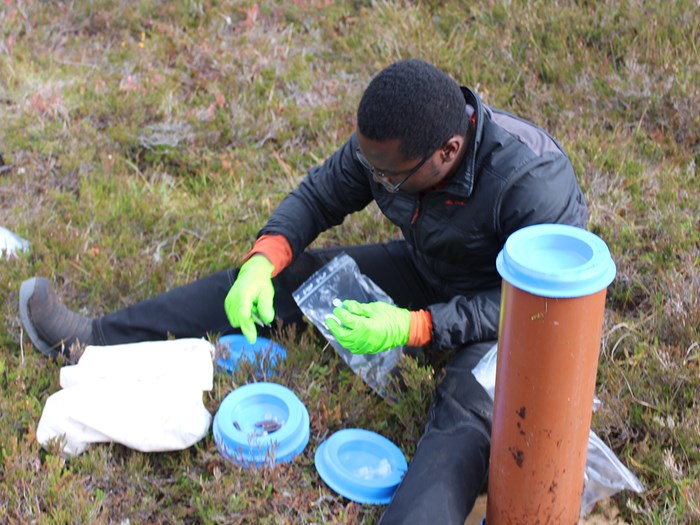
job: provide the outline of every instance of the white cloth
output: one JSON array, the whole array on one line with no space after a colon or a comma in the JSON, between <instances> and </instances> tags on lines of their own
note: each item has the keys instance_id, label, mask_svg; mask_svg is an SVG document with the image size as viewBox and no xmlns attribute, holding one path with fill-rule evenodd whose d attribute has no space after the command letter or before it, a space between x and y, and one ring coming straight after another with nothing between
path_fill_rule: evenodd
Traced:
<instances>
[{"instance_id":1,"label":"white cloth","mask_svg":"<svg viewBox=\"0 0 700 525\"><path fill-rule=\"evenodd\" d=\"M30 243L26 240L9 230L3 227L0 227L0 259L4 258L8 259L19 251L28 251Z\"/></svg>"},{"instance_id":2,"label":"white cloth","mask_svg":"<svg viewBox=\"0 0 700 525\"><path fill-rule=\"evenodd\" d=\"M115 442L143 452L180 450L188 447L205 437L212 419L203 402L203 392L213 389L213 365L214 347L207 341L200 339L181 339L170 341L147 342L108 346L87 346L77 365L63 367L60 372L61 389L47 399L36 433L38 441L46 447L52 439L63 439L63 453L73 457L83 452L90 443Z\"/></svg>"}]
</instances>

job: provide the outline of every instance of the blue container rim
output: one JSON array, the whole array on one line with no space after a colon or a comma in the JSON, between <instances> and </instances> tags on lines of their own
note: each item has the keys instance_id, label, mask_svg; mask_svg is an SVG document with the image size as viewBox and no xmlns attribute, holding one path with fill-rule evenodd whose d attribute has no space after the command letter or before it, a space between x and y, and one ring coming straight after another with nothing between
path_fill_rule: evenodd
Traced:
<instances>
[{"instance_id":1,"label":"blue container rim","mask_svg":"<svg viewBox=\"0 0 700 525\"><path fill-rule=\"evenodd\" d=\"M515 287L535 295L556 298L570 298L591 295L604 289L614 280L616 268L607 245L601 238L589 231L573 226L557 224L542 224L525 227L513 233L506 242L496 261L496 267L502 278Z\"/></svg>"},{"instance_id":2,"label":"blue container rim","mask_svg":"<svg viewBox=\"0 0 700 525\"><path fill-rule=\"evenodd\" d=\"M267 358L271 367L275 367L286 359L286 349L277 343L267 338L259 336L254 344L249 343L247 339L241 334L228 334L220 337L217 342L223 348L224 352L216 361L216 365L220 370L224 370L230 374L239 369L242 360L246 360L252 364L256 364L256 357ZM259 365L263 366L262 361Z\"/></svg>"},{"instance_id":3,"label":"blue container rim","mask_svg":"<svg viewBox=\"0 0 700 525\"><path fill-rule=\"evenodd\" d=\"M353 501L365 504L388 504L408 467L406 460L400 448L384 436L368 430L356 428L350 428L337 431L318 446L314 460L315 466L320 476L327 485L337 493ZM392 472L386 477L370 478L363 478L349 471L344 458L343 448L348 445L357 449L366 451L373 455L379 455L391 465Z\"/></svg>"},{"instance_id":4,"label":"blue container rim","mask_svg":"<svg viewBox=\"0 0 700 525\"><path fill-rule=\"evenodd\" d=\"M262 465L269 459L271 450L275 450L274 458L275 463L288 462L305 449L310 437L310 421L308 411L305 406L291 390L284 386L276 383L261 382L244 385L229 393L221 404L214 418L213 429L215 444L224 457L233 463ZM289 416L282 429L270 435L252 437L234 426L232 415L243 404L260 396L269 396L278 400L286 406Z\"/></svg>"}]
</instances>

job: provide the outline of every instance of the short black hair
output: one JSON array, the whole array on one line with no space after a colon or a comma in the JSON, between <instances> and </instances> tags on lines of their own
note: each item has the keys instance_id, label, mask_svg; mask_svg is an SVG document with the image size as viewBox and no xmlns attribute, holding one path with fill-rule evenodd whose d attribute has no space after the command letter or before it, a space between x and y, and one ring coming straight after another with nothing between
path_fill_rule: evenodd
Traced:
<instances>
[{"instance_id":1,"label":"short black hair","mask_svg":"<svg viewBox=\"0 0 700 525\"><path fill-rule=\"evenodd\" d=\"M362 96L357 113L357 122L360 133L368 139L379 141L399 139L401 152L409 159L422 157L438 149L444 142L455 134L466 136L468 120L465 99L457 82L444 72L429 63L415 58L394 63L383 70L372 80Z\"/></svg>"}]
</instances>

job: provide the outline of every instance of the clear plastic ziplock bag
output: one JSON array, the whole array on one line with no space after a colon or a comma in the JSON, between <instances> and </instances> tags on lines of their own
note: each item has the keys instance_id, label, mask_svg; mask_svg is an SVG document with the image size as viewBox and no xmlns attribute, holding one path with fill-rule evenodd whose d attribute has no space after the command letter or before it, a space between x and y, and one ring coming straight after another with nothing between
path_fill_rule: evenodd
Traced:
<instances>
[{"instance_id":1,"label":"clear plastic ziplock bag","mask_svg":"<svg viewBox=\"0 0 700 525\"><path fill-rule=\"evenodd\" d=\"M640 480L622 464L612 451L594 432L590 430L587 448L587 456L584 477L584 488L580 516L584 517L591 512L597 502L613 495L623 490L631 490L637 493L642 493L645 489ZM497 356L497 345L494 345L482 358L473 369L472 373L493 400L495 388ZM599 400L595 397L593 409L597 409L600 404Z\"/></svg>"},{"instance_id":2,"label":"clear plastic ziplock bag","mask_svg":"<svg viewBox=\"0 0 700 525\"><path fill-rule=\"evenodd\" d=\"M304 314L324 336L348 366L364 380L371 388L384 398L389 374L396 366L403 353L403 347L398 347L376 354L366 354L356 355L341 346L325 325L326 318L331 315L337 301L354 300L364 303L378 301L394 304L393 300L373 281L361 273L355 261L348 254L343 253L336 257L315 273L293 293L294 299Z\"/></svg>"},{"instance_id":3,"label":"clear plastic ziplock bag","mask_svg":"<svg viewBox=\"0 0 700 525\"><path fill-rule=\"evenodd\" d=\"M594 432L590 430L587 451L587 457L584 481L584 490L582 500L581 513L582 517L591 512L597 501L607 498L623 490L631 490L637 493L642 493L645 489L640 480L622 464L612 451Z\"/></svg>"}]
</instances>

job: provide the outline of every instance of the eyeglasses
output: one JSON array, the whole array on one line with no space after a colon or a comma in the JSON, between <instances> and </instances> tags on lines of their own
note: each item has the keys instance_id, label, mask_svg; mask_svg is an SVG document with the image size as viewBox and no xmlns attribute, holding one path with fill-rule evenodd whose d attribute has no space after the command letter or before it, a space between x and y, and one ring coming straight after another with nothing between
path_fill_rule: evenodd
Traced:
<instances>
[{"instance_id":1,"label":"eyeglasses","mask_svg":"<svg viewBox=\"0 0 700 525\"><path fill-rule=\"evenodd\" d=\"M415 167L408 171L401 181L397 184L392 184L388 181L390 177L399 177L401 173L388 175L384 172L377 170L364 156L358 147L356 154L359 161L365 168L369 170L373 177L385 187L389 191L393 193L398 192L402 185L423 166L432 155L432 153L425 156Z\"/></svg>"}]
</instances>

